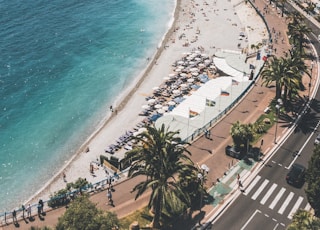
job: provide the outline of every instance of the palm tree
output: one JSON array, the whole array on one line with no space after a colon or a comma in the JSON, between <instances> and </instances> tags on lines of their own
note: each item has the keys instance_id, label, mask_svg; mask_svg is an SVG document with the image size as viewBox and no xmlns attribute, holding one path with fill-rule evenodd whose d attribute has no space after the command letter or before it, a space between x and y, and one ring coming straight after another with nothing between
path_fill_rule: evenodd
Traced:
<instances>
[{"instance_id":1,"label":"palm tree","mask_svg":"<svg viewBox=\"0 0 320 230\"><path fill-rule=\"evenodd\" d=\"M298 44L300 53L302 53L303 45L303 39L304 35L309 34L312 30L304 23L300 23L302 22L294 24L295 23L289 23L288 26L288 33L292 36L294 45L298 40Z\"/></svg>"},{"instance_id":2,"label":"palm tree","mask_svg":"<svg viewBox=\"0 0 320 230\"><path fill-rule=\"evenodd\" d=\"M289 225L288 230L306 230L319 229L320 227L320 220L317 218L310 212L300 209L294 214L292 221L293 222Z\"/></svg>"},{"instance_id":3,"label":"palm tree","mask_svg":"<svg viewBox=\"0 0 320 230\"><path fill-rule=\"evenodd\" d=\"M289 20L289 24L296 25L294 24L298 24L302 22L304 17L299 11L293 11L291 12L290 12L287 18Z\"/></svg>"},{"instance_id":4,"label":"palm tree","mask_svg":"<svg viewBox=\"0 0 320 230\"><path fill-rule=\"evenodd\" d=\"M273 57L268 60L268 64L265 69L262 70L261 75L263 80L262 84L266 86L270 86L274 81L276 88L276 98L282 98L285 106L287 105L287 98L291 102L294 95L298 95L298 91L302 89L303 84L302 83L302 75L307 74L310 78L311 76L308 69L298 50L294 50L290 53L290 57L286 58L280 57L282 58Z\"/></svg>"},{"instance_id":5,"label":"palm tree","mask_svg":"<svg viewBox=\"0 0 320 230\"><path fill-rule=\"evenodd\" d=\"M303 74L307 74L310 78L312 77L307 65L306 66L304 59L299 55L301 54L297 51L293 51L290 57L286 59L287 70L286 74L287 78L283 80L284 85L284 100L285 102L288 98L290 102L291 101L293 97L293 95L297 95L298 94L298 90L304 90L303 86L302 79Z\"/></svg>"},{"instance_id":6,"label":"palm tree","mask_svg":"<svg viewBox=\"0 0 320 230\"><path fill-rule=\"evenodd\" d=\"M181 140L181 138L177 137L178 131L174 132L167 129L163 125L158 129L153 126L146 127L146 131L138 135L133 137L133 139L137 144L131 151L127 152L123 162L130 162L131 166L129 170L129 177L135 177L141 175L146 176L145 180L137 184L133 189L133 191L137 191L135 199L139 197L150 188L151 190L151 194L148 205L149 209L153 210L154 214L153 219L151 224L153 228L159 228L163 209L164 210L173 210L174 207L181 206L181 203L190 204L190 200L188 194L184 193L177 178L182 174L186 172L192 172L197 170L192 161L186 154L191 155L190 151L187 151Z\"/></svg>"},{"instance_id":7,"label":"palm tree","mask_svg":"<svg viewBox=\"0 0 320 230\"><path fill-rule=\"evenodd\" d=\"M276 90L276 98L281 98L282 84L281 85L282 80L285 76L285 70L286 66L285 61L283 58L278 58L274 56L272 58L268 60L267 67L262 70L261 74L262 80L263 78L262 84L266 86L270 86L273 82L275 82Z\"/></svg>"},{"instance_id":8,"label":"palm tree","mask_svg":"<svg viewBox=\"0 0 320 230\"><path fill-rule=\"evenodd\" d=\"M248 145L253 139L253 128L252 124L242 124L238 121L234 123L233 122L230 132L230 134L232 138L236 149L238 149L242 147L247 147L248 149Z\"/></svg>"}]
</instances>

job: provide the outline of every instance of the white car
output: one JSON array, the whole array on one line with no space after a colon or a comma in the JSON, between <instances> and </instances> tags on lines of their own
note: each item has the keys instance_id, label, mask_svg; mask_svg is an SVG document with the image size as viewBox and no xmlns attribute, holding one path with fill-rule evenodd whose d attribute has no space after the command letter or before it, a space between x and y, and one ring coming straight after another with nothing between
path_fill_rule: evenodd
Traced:
<instances>
[{"instance_id":1,"label":"white car","mask_svg":"<svg viewBox=\"0 0 320 230\"><path fill-rule=\"evenodd\" d=\"M316 145L320 144L320 134L318 134L314 142L315 146Z\"/></svg>"}]
</instances>

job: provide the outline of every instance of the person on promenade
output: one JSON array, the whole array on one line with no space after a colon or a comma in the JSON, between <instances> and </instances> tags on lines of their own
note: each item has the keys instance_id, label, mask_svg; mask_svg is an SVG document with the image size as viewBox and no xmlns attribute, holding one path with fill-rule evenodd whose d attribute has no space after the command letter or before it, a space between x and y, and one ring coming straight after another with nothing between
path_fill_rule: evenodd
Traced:
<instances>
[{"instance_id":1,"label":"person on promenade","mask_svg":"<svg viewBox=\"0 0 320 230\"><path fill-rule=\"evenodd\" d=\"M26 209L24 205L22 205L21 209L22 207L22 216L24 220L25 218L25 211Z\"/></svg>"},{"instance_id":2,"label":"person on promenade","mask_svg":"<svg viewBox=\"0 0 320 230\"><path fill-rule=\"evenodd\" d=\"M16 214L16 210L14 209L12 213L13 224L14 223L15 225L18 221L17 220Z\"/></svg>"},{"instance_id":3,"label":"person on promenade","mask_svg":"<svg viewBox=\"0 0 320 230\"><path fill-rule=\"evenodd\" d=\"M31 206L32 205L28 204L27 211L27 218L29 218L30 220L31 214Z\"/></svg>"},{"instance_id":4,"label":"person on promenade","mask_svg":"<svg viewBox=\"0 0 320 230\"><path fill-rule=\"evenodd\" d=\"M39 201L40 211L42 215L43 213L44 204L42 199L40 199Z\"/></svg>"},{"instance_id":5,"label":"person on promenade","mask_svg":"<svg viewBox=\"0 0 320 230\"><path fill-rule=\"evenodd\" d=\"M108 176L107 181L109 191L110 190L112 189L112 177L110 176Z\"/></svg>"},{"instance_id":6,"label":"person on promenade","mask_svg":"<svg viewBox=\"0 0 320 230\"><path fill-rule=\"evenodd\" d=\"M112 193L110 189L108 187L107 191L108 205L114 206L112 198Z\"/></svg>"},{"instance_id":7,"label":"person on promenade","mask_svg":"<svg viewBox=\"0 0 320 230\"><path fill-rule=\"evenodd\" d=\"M41 216L41 206L39 202L37 206L37 212L40 219Z\"/></svg>"}]
</instances>

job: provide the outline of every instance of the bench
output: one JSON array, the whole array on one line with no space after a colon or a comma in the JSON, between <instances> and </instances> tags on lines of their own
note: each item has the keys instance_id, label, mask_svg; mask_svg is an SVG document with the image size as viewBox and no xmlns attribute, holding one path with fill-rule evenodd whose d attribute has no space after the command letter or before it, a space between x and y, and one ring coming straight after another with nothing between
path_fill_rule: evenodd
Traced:
<instances>
[{"instance_id":1,"label":"bench","mask_svg":"<svg viewBox=\"0 0 320 230\"><path fill-rule=\"evenodd\" d=\"M270 107L269 106L265 108L264 113L268 114L270 111Z\"/></svg>"}]
</instances>

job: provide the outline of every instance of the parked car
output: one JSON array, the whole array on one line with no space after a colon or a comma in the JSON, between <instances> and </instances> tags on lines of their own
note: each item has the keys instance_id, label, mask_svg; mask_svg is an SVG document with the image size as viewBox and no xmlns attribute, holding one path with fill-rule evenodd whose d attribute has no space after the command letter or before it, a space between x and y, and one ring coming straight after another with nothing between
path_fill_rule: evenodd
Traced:
<instances>
[{"instance_id":1,"label":"parked car","mask_svg":"<svg viewBox=\"0 0 320 230\"><path fill-rule=\"evenodd\" d=\"M314 142L315 145L318 145L320 142L320 134L318 134Z\"/></svg>"},{"instance_id":2,"label":"parked car","mask_svg":"<svg viewBox=\"0 0 320 230\"><path fill-rule=\"evenodd\" d=\"M229 156L239 159L240 159L244 156L243 155L240 150L236 150L233 146L228 145L227 147L226 145L225 152L228 156Z\"/></svg>"},{"instance_id":3,"label":"parked car","mask_svg":"<svg viewBox=\"0 0 320 230\"><path fill-rule=\"evenodd\" d=\"M286 177L286 179L287 183L297 187L301 187L303 185L305 177L306 169L304 166L294 163L296 164L293 164L288 173Z\"/></svg>"}]
</instances>

